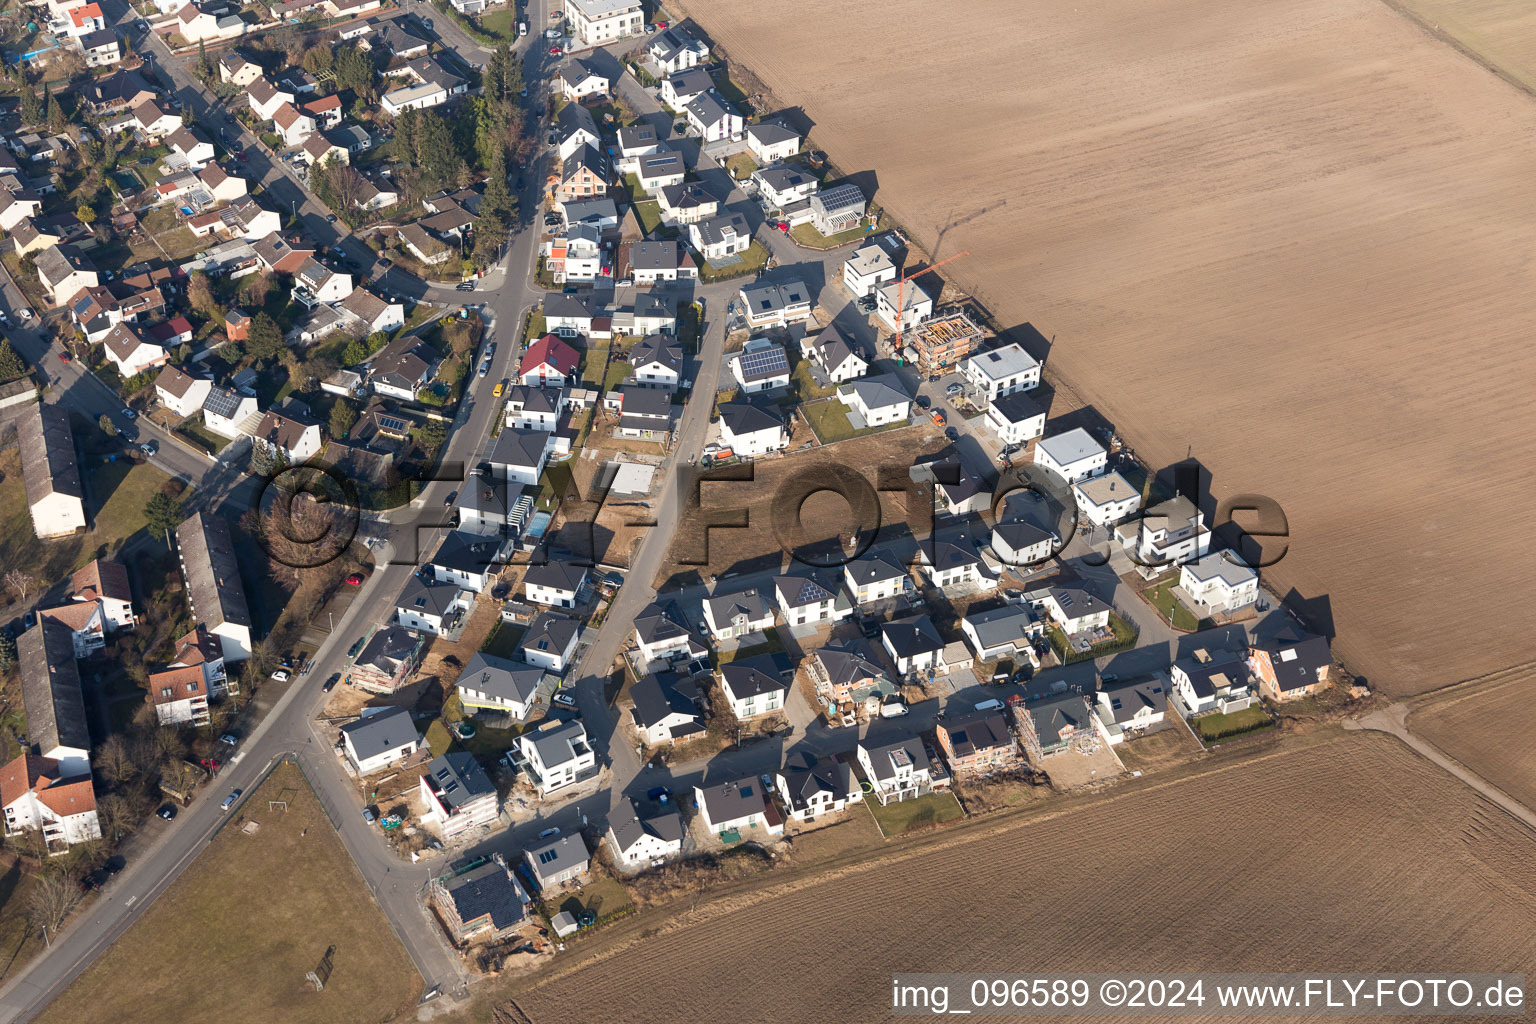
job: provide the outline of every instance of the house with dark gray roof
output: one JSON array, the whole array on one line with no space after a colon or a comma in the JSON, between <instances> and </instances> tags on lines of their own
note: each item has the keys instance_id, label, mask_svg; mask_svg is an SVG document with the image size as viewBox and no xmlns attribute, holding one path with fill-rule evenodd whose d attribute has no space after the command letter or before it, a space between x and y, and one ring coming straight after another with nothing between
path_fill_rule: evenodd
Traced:
<instances>
[{"instance_id":1,"label":"house with dark gray roof","mask_svg":"<svg viewBox=\"0 0 1536 1024\"><path fill-rule=\"evenodd\" d=\"M535 882L541 890L547 890L583 875L589 870L590 854L581 835L572 834L553 837L530 846L525 851L525 860Z\"/></svg>"},{"instance_id":2,"label":"house with dark gray roof","mask_svg":"<svg viewBox=\"0 0 1536 1024\"><path fill-rule=\"evenodd\" d=\"M642 665L648 666L652 663L707 654L707 650L694 641L675 604L671 602L653 602L636 615L633 625Z\"/></svg>"},{"instance_id":3,"label":"house with dark gray roof","mask_svg":"<svg viewBox=\"0 0 1536 1024\"><path fill-rule=\"evenodd\" d=\"M428 811L422 816L423 822L437 827L446 841L477 828L494 824L499 817L500 807L497 789L470 753L461 751L449 753L434 759L420 778L419 793Z\"/></svg>"},{"instance_id":4,"label":"house with dark gray roof","mask_svg":"<svg viewBox=\"0 0 1536 1024\"><path fill-rule=\"evenodd\" d=\"M58 761L63 778L89 774L90 737L71 631L68 626L45 617L16 639L16 647L29 752Z\"/></svg>"},{"instance_id":5,"label":"house with dark gray roof","mask_svg":"<svg viewBox=\"0 0 1536 1024\"><path fill-rule=\"evenodd\" d=\"M815 651L805 664L819 696L825 696L831 705L858 703L872 697L884 697L896 694L900 689L864 638L858 637L831 643Z\"/></svg>"},{"instance_id":6,"label":"house with dark gray roof","mask_svg":"<svg viewBox=\"0 0 1536 1024\"><path fill-rule=\"evenodd\" d=\"M563 673L573 661L581 624L572 617L545 610L534 617L519 642L518 655L527 663L557 674Z\"/></svg>"},{"instance_id":7,"label":"house with dark gray roof","mask_svg":"<svg viewBox=\"0 0 1536 1024\"><path fill-rule=\"evenodd\" d=\"M942 655L946 645L928 615L922 614L908 616L883 623L881 627L882 643L901 674L920 672L943 671Z\"/></svg>"},{"instance_id":8,"label":"house with dark gray roof","mask_svg":"<svg viewBox=\"0 0 1536 1024\"><path fill-rule=\"evenodd\" d=\"M1160 672L1149 677L1108 686L1098 691L1094 711L1098 719L1101 731L1111 744L1118 744L1141 733L1165 720L1171 686L1169 679Z\"/></svg>"},{"instance_id":9,"label":"house with dark gray roof","mask_svg":"<svg viewBox=\"0 0 1536 1024\"><path fill-rule=\"evenodd\" d=\"M827 327L818 334L806 337L802 343L802 354L816 363L833 383L845 383L862 376L867 372L869 364L858 349L834 324Z\"/></svg>"},{"instance_id":10,"label":"house with dark gray roof","mask_svg":"<svg viewBox=\"0 0 1536 1024\"><path fill-rule=\"evenodd\" d=\"M461 943L473 938L492 941L511 935L528 921L527 905L532 901L499 852L490 861L462 874L438 876L431 884L431 899L453 943Z\"/></svg>"},{"instance_id":11,"label":"house with dark gray roof","mask_svg":"<svg viewBox=\"0 0 1536 1024\"><path fill-rule=\"evenodd\" d=\"M856 758L872 787L873 794L883 805L931 793L941 780L920 739L914 735L877 742L871 736L856 746ZM942 780L947 783L947 775Z\"/></svg>"},{"instance_id":12,"label":"house with dark gray roof","mask_svg":"<svg viewBox=\"0 0 1536 1024\"><path fill-rule=\"evenodd\" d=\"M774 620L774 608L767 594L753 587L726 593L717 593L705 599L702 607L704 619L713 637L718 640L739 638L772 627Z\"/></svg>"},{"instance_id":13,"label":"house with dark gray roof","mask_svg":"<svg viewBox=\"0 0 1536 1024\"><path fill-rule=\"evenodd\" d=\"M648 440L664 440L669 436L675 412L671 391L627 384L615 392L609 392L604 401L605 406L619 412L620 418L614 430L616 436Z\"/></svg>"},{"instance_id":14,"label":"house with dark gray roof","mask_svg":"<svg viewBox=\"0 0 1536 1024\"><path fill-rule=\"evenodd\" d=\"M774 577L775 594L780 612L790 626L839 621L853 614L853 605L844 589L842 578L831 570Z\"/></svg>"},{"instance_id":15,"label":"house with dark gray roof","mask_svg":"<svg viewBox=\"0 0 1536 1024\"><path fill-rule=\"evenodd\" d=\"M684 828L680 815L675 811L667 811L643 818L639 814L632 800L623 799L609 816L609 827L606 837L617 864L622 867L640 867L678 854L681 850Z\"/></svg>"},{"instance_id":16,"label":"house with dark gray roof","mask_svg":"<svg viewBox=\"0 0 1536 1024\"><path fill-rule=\"evenodd\" d=\"M1307 633L1288 627L1275 637L1251 644L1247 664L1258 684L1259 692L1268 699L1281 702L1313 695L1333 684L1333 659L1328 641L1325 637Z\"/></svg>"},{"instance_id":17,"label":"house with dark gray roof","mask_svg":"<svg viewBox=\"0 0 1536 1024\"><path fill-rule=\"evenodd\" d=\"M500 538L455 530L450 532L425 565L431 576L440 581L454 584L475 593L481 593L497 578L506 565Z\"/></svg>"},{"instance_id":18,"label":"house with dark gray roof","mask_svg":"<svg viewBox=\"0 0 1536 1024\"><path fill-rule=\"evenodd\" d=\"M1044 625L1030 609L1011 604L996 608L971 612L960 621L961 630L979 661L993 661L1003 658L1015 658L1021 655L1032 662L1037 661L1032 652L1032 641L1044 635Z\"/></svg>"},{"instance_id":19,"label":"house with dark gray roof","mask_svg":"<svg viewBox=\"0 0 1536 1024\"><path fill-rule=\"evenodd\" d=\"M629 697L632 702L631 717L637 732L647 744L655 746L685 741L703 734L705 726L698 704L679 689L680 678L673 672L649 673L630 688Z\"/></svg>"},{"instance_id":20,"label":"house with dark gray roof","mask_svg":"<svg viewBox=\"0 0 1536 1024\"><path fill-rule=\"evenodd\" d=\"M1017 766L1022 760L1020 749L1002 714L995 711L979 711L938 722L935 736L952 773L955 777L982 776Z\"/></svg>"},{"instance_id":21,"label":"house with dark gray roof","mask_svg":"<svg viewBox=\"0 0 1536 1024\"><path fill-rule=\"evenodd\" d=\"M531 565L525 573L524 583L527 599L532 603L549 607L566 608L575 607L580 589L586 578L586 569L578 564L563 560L551 559L541 564Z\"/></svg>"},{"instance_id":22,"label":"house with dark gray roof","mask_svg":"<svg viewBox=\"0 0 1536 1024\"><path fill-rule=\"evenodd\" d=\"M408 579L396 601L396 620L407 628L436 636L451 632L463 615L467 614L472 605L472 597L456 583L417 572Z\"/></svg>"},{"instance_id":23,"label":"house with dark gray roof","mask_svg":"<svg viewBox=\"0 0 1536 1024\"><path fill-rule=\"evenodd\" d=\"M755 457L786 448L789 442L788 429L782 414L772 405L740 400L721 403L718 407L721 441L740 457Z\"/></svg>"},{"instance_id":24,"label":"house with dark gray roof","mask_svg":"<svg viewBox=\"0 0 1536 1024\"><path fill-rule=\"evenodd\" d=\"M1077 693L1048 698L1028 704L1024 728L1033 730L1033 741L1043 756L1067 750L1074 738L1095 731L1095 722L1085 698ZM1030 738L1026 735L1024 744L1026 751L1032 754Z\"/></svg>"},{"instance_id":25,"label":"house with dark gray roof","mask_svg":"<svg viewBox=\"0 0 1536 1024\"><path fill-rule=\"evenodd\" d=\"M844 581L855 602L862 606L893 598L901 594L911 592L913 587L909 572L895 557L882 551L871 550L845 563L843 569Z\"/></svg>"},{"instance_id":26,"label":"house with dark gray roof","mask_svg":"<svg viewBox=\"0 0 1536 1024\"><path fill-rule=\"evenodd\" d=\"M455 684L461 704L472 714L484 711L507 714L516 721L525 721L548 693L553 690L558 680L538 666L493 655L477 652L464 667Z\"/></svg>"},{"instance_id":27,"label":"house with dark gray roof","mask_svg":"<svg viewBox=\"0 0 1536 1024\"><path fill-rule=\"evenodd\" d=\"M719 673L721 690L737 719L744 720L782 710L788 693L788 685L779 673L778 666L769 658L752 657L727 663L720 668Z\"/></svg>"},{"instance_id":28,"label":"house with dark gray roof","mask_svg":"<svg viewBox=\"0 0 1536 1024\"><path fill-rule=\"evenodd\" d=\"M676 390L679 384L684 361L683 346L673 335L662 333L654 333L647 336L633 346L630 353L630 362L633 373L628 383L638 386L663 389L670 392Z\"/></svg>"},{"instance_id":29,"label":"house with dark gray roof","mask_svg":"<svg viewBox=\"0 0 1536 1024\"><path fill-rule=\"evenodd\" d=\"M244 661L251 655L251 619L239 570L239 563L227 521L210 513L197 512L182 523L176 530L177 549L188 600L194 620L219 640L227 662Z\"/></svg>"},{"instance_id":30,"label":"house with dark gray roof","mask_svg":"<svg viewBox=\"0 0 1536 1024\"><path fill-rule=\"evenodd\" d=\"M694 786L695 799L705 826L714 832L721 833L732 830L740 832L762 825L769 826L768 832L774 831L768 816L767 794L760 780L754 776L740 780ZM777 831L782 831L781 820Z\"/></svg>"},{"instance_id":31,"label":"house with dark gray roof","mask_svg":"<svg viewBox=\"0 0 1536 1024\"><path fill-rule=\"evenodd\" d=\"M61 406L36 402L23 412L16 420L22 472L30 515L38 539L66 536L86 527L82 485L68 411Z\"/></svg>"},{"instance_id":32,"label":"house with dark gray roof","mask_svg":"<svg viewBox=\"0 0 1536 1024\"><path fill-rule=\"evenodd\" d=\"M421 738L409 710L401 707L364 708L362 717L340 728L343 749L349 761L359 776L367 776L413 754L420 748Z\"/></svg>"},{"instance_id":33,"label":"house with dark gray roof","mask_svg":"<svg viewBox=\"0 0 1536 1024\"><path fill-rule=\"evenodd\" d=\"M508 428L501 430L488 460L494 473L506 481L523 486L536 486L547 462L551 435L543 431Z\"/></svg>"},{"instance_id":34,"label":"house with dark gray roof","mask_svg":"<svg viewBox=\"0 0 1536 1024\"><path fill-rule=\"evenodd\" d=\"M790 819L805 822L812 821L822 815L843 810L850 804L862 802L862 790L849 765L832 757L817 757L807 754L792 755L790 763L781 768L775 778L777 792L787 805Z\"/></svg>"},{"instance_id":35,"label":"house with dark gray roof","mask_svg":"<svg viewBox=\"0 0 1536 1024\"><path fill-rule=\"evenodd\" d=\"M911 400L894 375L883 374L873 377L855 379L840 386L837 391L838 400L848 409L849 422L856 430L906 422L910 416Z\"/></svg>"}]
</instances>

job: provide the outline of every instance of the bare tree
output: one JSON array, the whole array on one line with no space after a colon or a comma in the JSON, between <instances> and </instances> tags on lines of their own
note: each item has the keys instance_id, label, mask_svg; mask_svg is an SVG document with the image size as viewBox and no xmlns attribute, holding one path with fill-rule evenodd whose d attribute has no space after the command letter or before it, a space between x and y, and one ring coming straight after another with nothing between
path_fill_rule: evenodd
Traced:
<instances>
[{"instance_id":1,"label":"bare tree","mask_svg":"<svg viewBox=\"0 0 1536 1024\"><path fill-rule=\"evenodd\" d=\"M28 923L31 928L39 930L46 928L51 933L56 932L80 900L80 886L61 871L49 871L40 875L28 893L25 910Z\"/></svg>"},{"instance_id":2,"label":"bare tree","mask_svg":"<svg viewBox=\"0 0 1536 1024\"><path fill-rule=\"evenodd\" d=\"M117 793L110 793L102 797L97 804L98 817L103 836L111 839L122 833L134 832L138 820L131 803L126 797Z\"/></svg>"},{"instance_id":3,"label":"bare tree","mask_svg":"<svg viewBox=\"0 0 1536 1024\"><path fill-rule=\"evenodd\" d=\"M24 600L35 583L35 578L19 569L13 569L6 573L3 579L5 584L16 592L18 600Z\"/></svg>"},{"instance_id":4,"label":"bare tree","mask_svg":"<svg viewBox=\"0 0 1536 1024\"><path fill-rule=\"evenodd\" d=\"M140 765L135 758L126 741L119 735L114 734L107 739L97 751L96 766L107 780L117 785L125 784L140 774Z\"/></svg>"}]
</instances>

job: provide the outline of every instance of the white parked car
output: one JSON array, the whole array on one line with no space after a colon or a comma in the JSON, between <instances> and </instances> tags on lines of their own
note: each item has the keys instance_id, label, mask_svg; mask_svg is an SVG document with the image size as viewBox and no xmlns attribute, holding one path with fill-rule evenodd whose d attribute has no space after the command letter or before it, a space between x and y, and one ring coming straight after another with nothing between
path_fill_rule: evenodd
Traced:
<instances>
[{"instance_id":1,"label":"white parked car","mask_svg":"<svg viewBox=\"0 0 1536 1024\"><path fill-rule=\"evenodd\" d=\"M278 669L272 673L270 678L275 681L281 682L285 682L289 680L290 676L289 672L284 669Z\"/></svg>"}]
</instances>

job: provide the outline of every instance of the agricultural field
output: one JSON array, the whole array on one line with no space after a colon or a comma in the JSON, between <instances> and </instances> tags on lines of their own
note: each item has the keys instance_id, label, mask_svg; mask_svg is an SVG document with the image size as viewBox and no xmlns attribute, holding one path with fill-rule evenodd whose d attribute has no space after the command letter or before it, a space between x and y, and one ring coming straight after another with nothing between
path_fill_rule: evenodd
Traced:
<instances>
[{"instance_id":1,"label":"agricultural field","mask_svg":"<svg viewBox=\"0 0 1536 1024\"><path fill-rule=\"evenodd\" d=\"M1536 728L1536 709L1531 706L1530 696L1536 677L1529 665L1472 687L1459 687L1442 695L1435 695L1413 712L1408 725L1413 732L1528 807L1536 807L1536 762L1531 758L1529 737Z\"/></svg>"},{"instance_id":2,"label":"agricultural field","mask_svg":"<svg viewBox=\"0 0 1536 1024\"><path fill-rule=\"evenodd\" d=\"M644 930L644 948L592 959L513 996L506 1019L548 1024L619 1020L716 1021L719 1001L696 997L703 990L730 993L732 1017L801 1022L884 1020L894 971L1106 971L1173 972L1187 969L1297 971L1329 966L1413 972L1444 968L1528 972L1536 962L1536 908L1526 832L1459 783L1385 736L1352 736L1124 789L1065 811L1044 810L997 825L937 832L877 859L798 882L763 886L754 897L697 905L680 926ZM762 985L763 977L794 979L794 984ZM964 921L964 941L956 941L955 921Z\"/></svg>"},{"instance_id":3,"label":"agricultural field","mask_svg":"<svg viewBox=\"0 0 1536 1024\"><path fill-rule=\"evenodd\" d=\"M1518 0L1387 0L1394 6L1419 19L1425 26L1530 90L1536 90L1536 7Z\"/></svg>"},{"instance_id":4,"label":"agricultural field","mask_svg":"<svg viewBox=\"0 0 1536 1024\"><path fill-rule=\"evenodd\" d=\"M395 940L298 767L281 764L189 868L119 940L37 1018L44 1024L110 1020L121 1024L199 1019L216 1003L218 1018L233 1024L271 1021L369 1024L390 1018L414 1004L421 984L400 944ZM305 973L316 968L330 947L333 970L322 994L305 983ZM269 800L287 799L287 812L269 809ZM197 964L194 984L185 967L190 956Z\"/></svg>"},{"instance_id":5,"label":"agricultural field","mask_svg":"<svg viewBox=\"0 0 1536 1024\"><path fill-rule=\"evenodd\" d=\"M1536 223L1527 188L1536 175L1536 101L1378 0L1298 0L1285 4L1213 6L1203 0L1115 0L1095 6L985 0L960 17L920 0L836 4L682 0L729 60L753 72L776 107L801 108L816 125L811 141L845 171L877 171L879 205L938 259L969 251L944 271L988 306L1004 330L1029 322L1048 340L1048 368L1157 467L1193 456L1211 471L1214 494L1266 493L1285 509L1291 534L1285 558L1265 571L1270 586L1316 603L1314 621L1337 630L1339 656L1378 689L1413 694L1522 661L1528 643L1519 631L1485 629L1470 590L1496 594L1511 621L1536 619L1536 580L1488 538L1521 536L1536 524L1536 512L1518 488L1480 486L1490 470L1516 480L1536 472L1536 438L1518 418L1536 355L1524 336L1536 313L1525 260ZM1418 0L1438 10L1486 11L1490 27L1507 18L1528 34L1533 15L1511 3ZM874 114L900 95L903 132Z\"/></svg>"}]
</instances>

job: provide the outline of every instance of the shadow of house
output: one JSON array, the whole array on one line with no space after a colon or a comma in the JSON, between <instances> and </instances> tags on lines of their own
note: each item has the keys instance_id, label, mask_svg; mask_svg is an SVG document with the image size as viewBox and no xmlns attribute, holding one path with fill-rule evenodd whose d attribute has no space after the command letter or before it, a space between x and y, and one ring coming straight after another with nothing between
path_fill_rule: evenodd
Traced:
<instances>
[{"instance_id":1,"label":"shadow of house","mask_svg":"<svg viewBox=\"0 0 1536 1024\"><path fill-rule=\"evenodd\" d=\"M1026 322L998 332L998 341L999 345L1019 343L1027 353L1043 364L1047 362L1049 353L1053 345L1053 339L1048 339L1031 323ZM1038 391L1033 393L1038 396Z\"/></svg>"}]
</instances>

